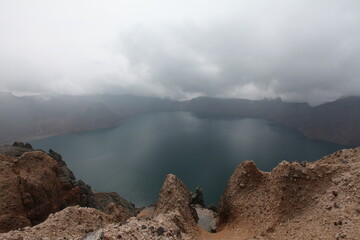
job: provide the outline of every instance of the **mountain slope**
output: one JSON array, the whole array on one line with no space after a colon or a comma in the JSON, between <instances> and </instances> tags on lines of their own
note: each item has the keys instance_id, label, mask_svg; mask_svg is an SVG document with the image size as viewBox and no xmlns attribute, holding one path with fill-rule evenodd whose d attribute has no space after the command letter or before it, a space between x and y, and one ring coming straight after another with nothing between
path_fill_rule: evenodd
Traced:
<instances>
[{"instance_id":1,"label":"mountain slope","mask_svg":"<svg viewBox=\"0 0 360 240\"><path fill-rule=\"evenodd\" d=\"M30 139L52 135L75 132L108 127L112 127L117 125L124 120L111 111L102 103L83 100L76 97L67 96L55 97L48 99L42 99L34 97L18 97L8 94L9 95L2 94L0 97L0 143L9 143L17 140Z\"/></svg>"},{"instance_id":2,"label":"mountain slope","mask_svg":"<svg viewBox=\"0 0 360 240\"><path fill-rule=\"evenodd\" d=\"M10 94L1 94L0 95L0 143L9 143L20 139L30 139L52 135L116 126L130 116L141 113L159 111L190 111L199 118L218 117L222 118L237 117L245 117L260 118L275 121L298 130L308 137L350 146L360 146L360 97L348 97L314 107L312 107L305 103L290 103L284 102L279 99L270 100L266 99L254 101L241 99L226 99L201 97L186 101L179 101L150 97L142 97L127 95L118 96L114 95L63 96L59 96L42 99L38 97L16 97Z\"/></svg>"},{"instance_id":3,"label":"mountain slope","mask_svg":"<svg viewBox=\"0 0 360 240\"><path fill-rule=\"evenodd\" d=\"M322 139L333 142L340 143L344 145L356 146L360 145L360 97L350 97L346 98L343 98L336 101L324 104L313 108L303 117L301 122L296 127L306 135L306 136L314 138Z\"/></svg>"},{"instance_id":4,"label":"mountain slope","mask_svg":"<svg viewBox=\"0 0 360 240\"><path fill-rule=\"evenodd\" d=\"M279 100L262 100L256 101L237 99L221 99L200 97L183 103L182 109L194 112L198 117L249 117L260 118L278 122L290 127L296 128L308 137L316 139L324 140L344 145L355 146L360 145L360 97L350 97L341 99L314 107L312 107L304 103L286 103Z\"/></svg>"}]
</instances>

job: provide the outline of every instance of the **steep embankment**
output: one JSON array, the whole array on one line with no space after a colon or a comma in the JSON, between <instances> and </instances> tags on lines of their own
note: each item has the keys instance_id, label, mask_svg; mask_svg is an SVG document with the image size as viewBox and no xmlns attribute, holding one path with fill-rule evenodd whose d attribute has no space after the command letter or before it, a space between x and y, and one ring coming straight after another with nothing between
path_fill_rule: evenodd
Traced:
<instances>
[{"instance_id":1,"label":"steep embankment","mask_svg":"<svg viewBox=\"0 0 360 240\"><path fill-rule=\"evenodd\" d=\"M120 208L113 203L108 204L104 213L92 208L69 207L55 214L50 215L47 220L36 226L0 234L0 239L32 239L41 238L60 239L64 236L68 239L212 239L275 239L360 239L360 233L360 169L360 148L342 150L312 163L281 162L272 172L263 172L257 169L253 162L247 161L240 164L229 180L219 205L217 221L217 233L211 233L204 230L197 223L199 219L203 219L202 211L195 211L196 206L192 205L191 194L184 184L172 174L168 175L160 192L159 199L156 204L145 209L134 217L128 212L129 208L124 207ZM22 154L17 161L21 162L23 157L33 154L33 158L26 158L31 162L35 161L37 155L43 152L31 152ZM106 202L114 196L110 194L98 196L98 202ZM9 161L9 157L1 155L5 171L13 160ZM5 178L0 180L2 189L9 185ZM14 215L14 219L24 219L23 215ZM23 209L23 205L19 204L12 209ZM19 191L14 189L12 193L16 197ZM31 196L36 197L37 192ZM7 208L3 207L1 213Z\"/></svg>"}]
</instances>

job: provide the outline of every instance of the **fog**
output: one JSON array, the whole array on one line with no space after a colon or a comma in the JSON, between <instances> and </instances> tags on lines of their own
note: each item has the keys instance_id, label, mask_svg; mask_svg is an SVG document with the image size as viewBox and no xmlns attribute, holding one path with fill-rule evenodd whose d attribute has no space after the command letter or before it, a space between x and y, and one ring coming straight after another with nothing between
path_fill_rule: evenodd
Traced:
<instances>
[{"instance_id":1,"label":"fog","mask_svg":"<svg viewBox=\"0 0 360 240\"><path fill-rule=\"evenodd\" d=\"M187 1L162 0L148 1L133 0L111 1L16 1L0 0L0 91L21 95L34 94L128 94L186 99L199 96L257 99L279 97L286 101L306 102L315 105L344 96L360 95L360 2L356 0L341 1L331 0L281 0L207 1L203 0Z\"/></svg>"}]
</instances>

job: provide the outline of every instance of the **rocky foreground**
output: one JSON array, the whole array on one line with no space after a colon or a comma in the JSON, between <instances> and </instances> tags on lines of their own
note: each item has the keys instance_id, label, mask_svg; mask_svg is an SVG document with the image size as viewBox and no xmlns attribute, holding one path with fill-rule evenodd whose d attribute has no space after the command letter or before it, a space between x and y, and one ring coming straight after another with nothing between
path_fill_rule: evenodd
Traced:
<instances>
[{"instance_id":1,"label":"rocky foreground","mask_svg":"<svg viewBox=\"0 0 360 240\"><path fill-rule=\"evenodd\" d=\"M171 174L167 176L161 189L157 203L144 209L137 209L115 193L100 193L92 191L90 187L75 178L59 154L53 152L33 151L30 146L21 145L0 147L0 233L0 239L109 239L240 239L360 239L360 148L342 150L312 163L281 162L272 172L263 172L257 169L253 162L247 161L240 164L229 180L216 213L193 203L191 193L181 181ZM216 215L216 234L211 224Z\"/></svg>"}]
</instances>

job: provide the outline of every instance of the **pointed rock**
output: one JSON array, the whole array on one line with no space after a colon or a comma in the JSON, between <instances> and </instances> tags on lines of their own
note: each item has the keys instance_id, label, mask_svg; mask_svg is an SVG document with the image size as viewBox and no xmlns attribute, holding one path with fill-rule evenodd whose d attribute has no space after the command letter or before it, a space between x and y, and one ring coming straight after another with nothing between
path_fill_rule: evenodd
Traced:
<instances>
[{"instance_id":1,"label":"pointed rock","mask_svg":"<svg viewBox=\"0 0 360 240\"><path fill-rule=\"evenodd\" d=\"M191 232L196 225L198 218L197 214L195 210L191 205L191 194L182 181L178 179L175 175L169 174L166 178L160 192L160 196L155 208L154 216L158 216L162 214L167 215L172 215L172 219L180 229L181 231L186 232Z\"/></svg>"},{"instance_id":2,"label":"pointed rock","mask_svg":"<svg viewBox=\"0 0 360 240\"><path fill-rule=\"evenodd\" d=\"M236 169L229 180L220 202L218 212L219 216L218 221L218 228L221 229L224 224L233 223L237 222L246 216L249 217L253 216L259 209L256 202L251 202L254 197L254 191L256 191L257 196L260 198L266 199L267 195L266 187L266 183L268 180L268 174L260 171L252 161L244 161Z\"/></svg>"}]
</instances>

